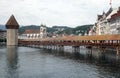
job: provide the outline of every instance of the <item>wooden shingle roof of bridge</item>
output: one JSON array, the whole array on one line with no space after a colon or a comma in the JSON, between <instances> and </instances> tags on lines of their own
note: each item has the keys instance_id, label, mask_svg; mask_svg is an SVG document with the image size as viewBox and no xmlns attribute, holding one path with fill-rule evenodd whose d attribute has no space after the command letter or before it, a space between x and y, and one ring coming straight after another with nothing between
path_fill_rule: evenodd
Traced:
<instances>
[{"instance_id":1,"label":"wooden shingle roof of bridge","mask_svg":"<svg viewBox=\"0 0 120 78\"><path fill-rule=\"evenodd\" d=\"M116 35L73 36L73 37L68 36L68 37L61 37L61 38L57 38L55 40L67 40L67 41L74 40L74 41L79 41L79 40L120 40L120 34ZM54 39L53 40L54 40Z\"/></svg>"},{"instance_id":2,"label":"wooden shingle roof of bridge","mask_svg":"<svg viewBox=\"0 0 120 78\"><path fill-rule=\"evenodd\" d=\"M77 36L73 39L78 40L120 40L120 35L96 35L92 36Z\"/></svg>"},{"instance_id":3,"label":"wooden shingle roof of bridge","mask_svg":"<svg viewBox=\"0 0 120 78\"><path fill-rule=\"evenodd\" d=\"M120 34L116 34L118 35L101 35L87 36L68 36L55 38L51 38L39 39L26 39L22 41L82 41L87 40L85 41L94 40L99 40L97 41L106 40L120 40Z\"/></svg>"}]
</instances>

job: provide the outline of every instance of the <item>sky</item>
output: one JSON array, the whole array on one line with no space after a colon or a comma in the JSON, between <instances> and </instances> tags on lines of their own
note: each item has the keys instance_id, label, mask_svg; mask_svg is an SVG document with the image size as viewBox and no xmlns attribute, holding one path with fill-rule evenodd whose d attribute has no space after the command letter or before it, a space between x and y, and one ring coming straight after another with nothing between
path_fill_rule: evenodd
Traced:
<instances>
[{"instance_id":1,"label":"sky","mask_svg":"<svg viewBox=\"0 0 120 78\"><path fill-rule=\"evenodd\" d=\"M97 16L98 14L102 14L103 10L104 11L106 12L110 7L109 2L110 4L110 0L0 0L0 24L6 24L7 21L12 14L14 15L20 26L21 25L38 25L45 24L47 26L51 27L56 25L60 26L64 26L75 27L81 25L90 24L94 24L96 22ZM112 7L114 8L118 8L120 5L120 0L112 0Z\"/></svg>"}]
</instances>

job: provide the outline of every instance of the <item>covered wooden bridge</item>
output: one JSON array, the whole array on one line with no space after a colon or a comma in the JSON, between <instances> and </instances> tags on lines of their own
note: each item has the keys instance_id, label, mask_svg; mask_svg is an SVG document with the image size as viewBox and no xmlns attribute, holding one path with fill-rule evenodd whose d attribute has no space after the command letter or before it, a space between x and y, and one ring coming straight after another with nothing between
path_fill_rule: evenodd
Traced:
<instances>
[{"instance_id":1,"label":"covered wooden bridge","mask_svg":"<svg viewBox=\"0 0 120 78\"><path fill-rule=\"evenodd\" d=\"M67 36L55 38L51 38L37 39L19 39L19 44L26 45L36 45L51 46L94 46L109 47L120 47L120 34L116 35L101 35L87 36Z\"/></svg>"}]
</instances>

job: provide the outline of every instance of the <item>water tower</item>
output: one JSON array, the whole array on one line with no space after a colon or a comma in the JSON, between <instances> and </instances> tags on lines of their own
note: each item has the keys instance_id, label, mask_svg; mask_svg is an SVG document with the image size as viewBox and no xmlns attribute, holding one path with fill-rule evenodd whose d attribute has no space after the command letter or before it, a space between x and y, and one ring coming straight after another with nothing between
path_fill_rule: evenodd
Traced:
<instances>
[{"instance_id":1,"label":"water tower","mask_svg":"<svg viewBox=\"0 0 120 78\"><path fill-rule=\"evenodd\" d=\"M9 19L6 24L7 34L6 38L7 36L7 45L9 46L13 46L18 45L18 33L19 25L16 20L14 16L12 15Z\"/></svg>"}]
</instances>

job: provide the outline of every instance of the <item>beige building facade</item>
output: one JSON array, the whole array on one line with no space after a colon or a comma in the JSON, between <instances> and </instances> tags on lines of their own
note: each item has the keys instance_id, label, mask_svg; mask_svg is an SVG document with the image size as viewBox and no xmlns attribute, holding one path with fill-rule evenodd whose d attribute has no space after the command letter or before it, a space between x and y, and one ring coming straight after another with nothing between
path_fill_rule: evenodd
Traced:
<instances>
[{"instance_id":1,"label":"beige building facade","mask_svg":"<svg viewBox=\"0 0 120 78\"><path fill-rule=\"evenodd\" d=\"M104 11L102 15L98 15L97 18L97 20L92 29L90 30L89 35L99 35L114 34L120 34L120 8L113 9L112 7L105 13Z\"/></svg>"}]
</instances>

